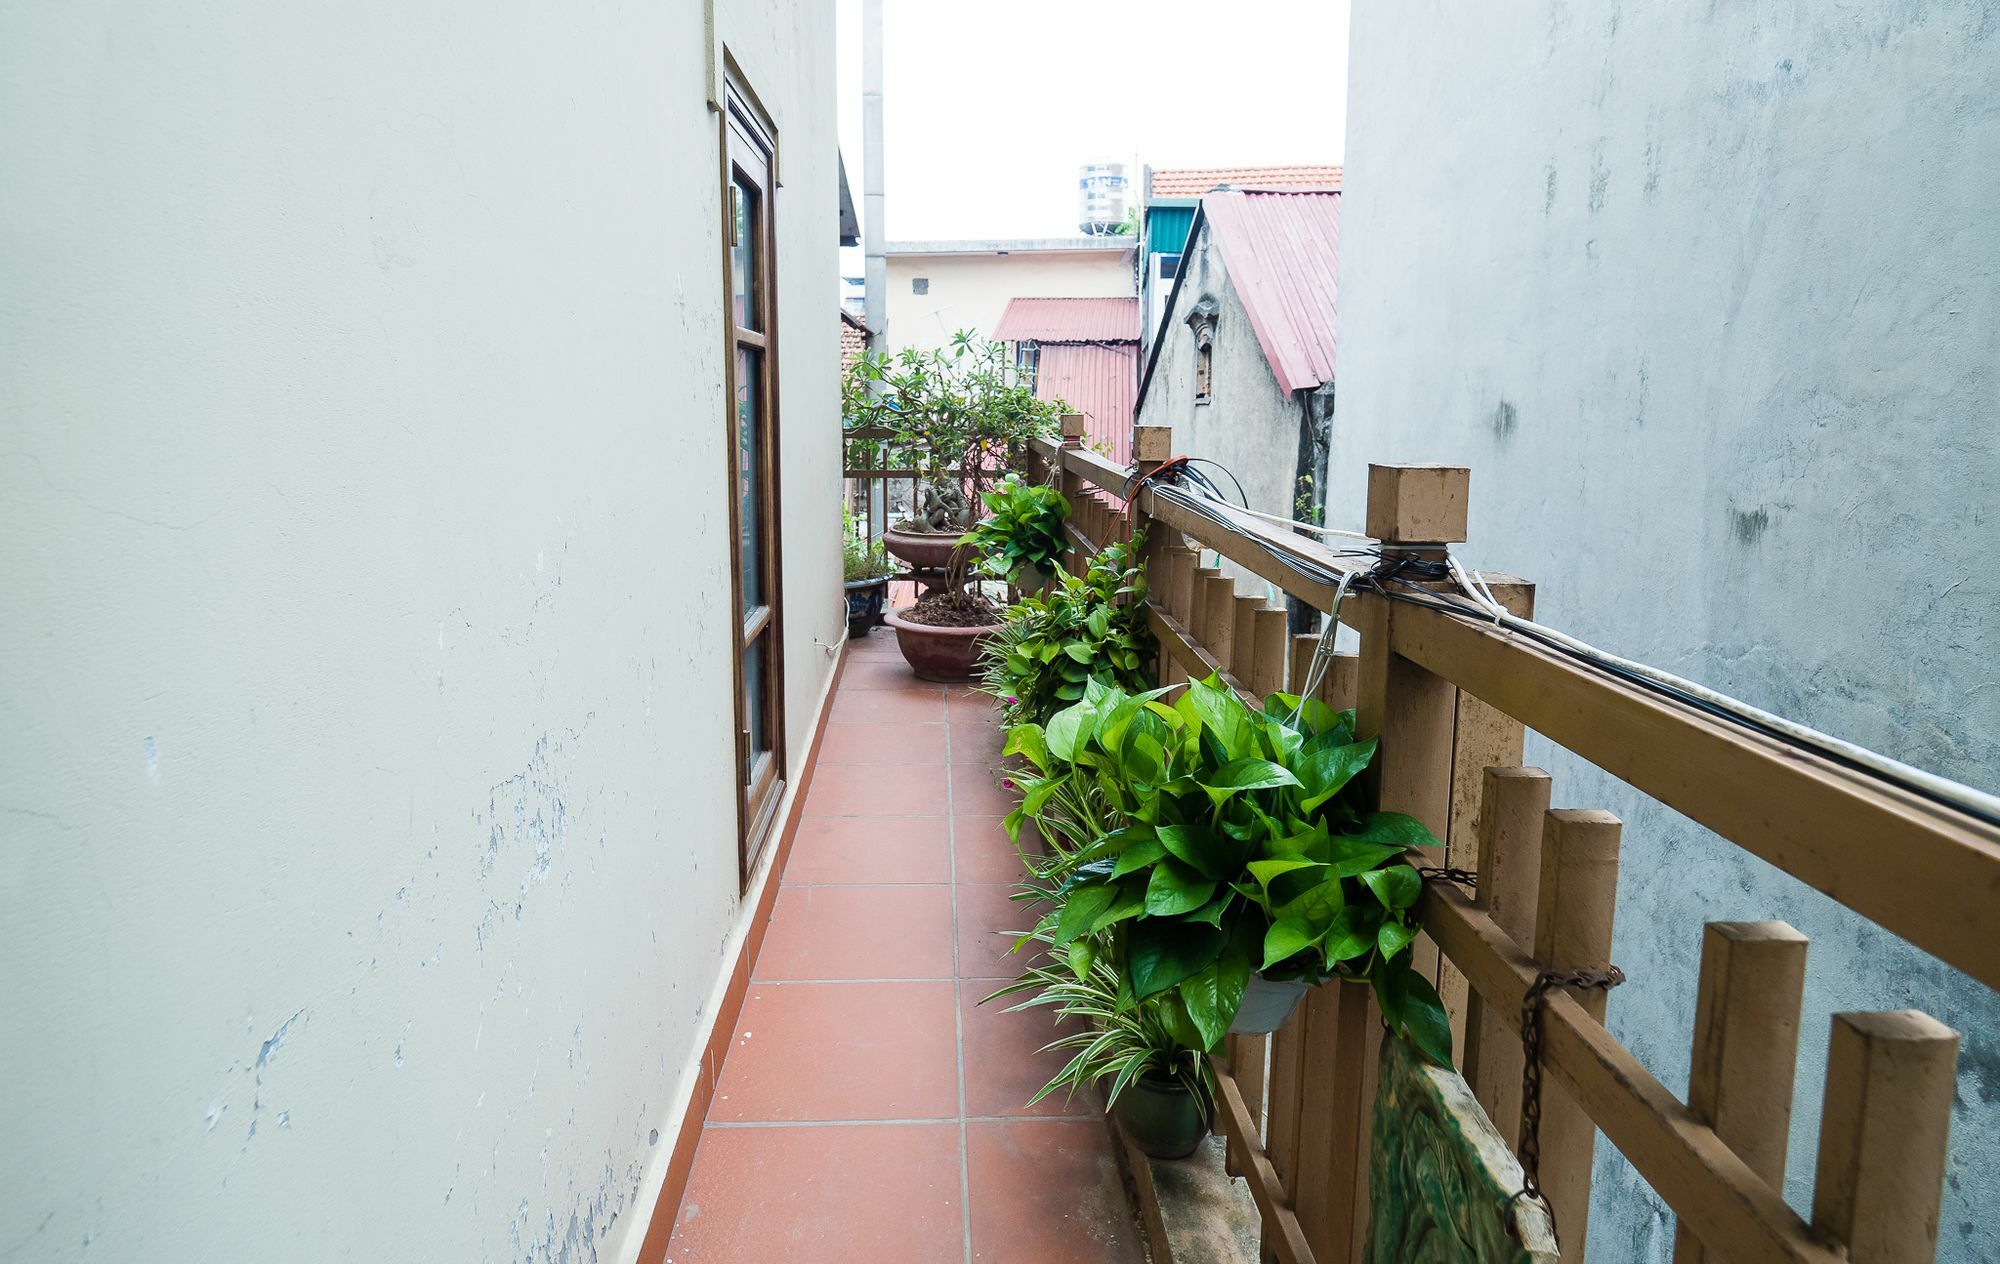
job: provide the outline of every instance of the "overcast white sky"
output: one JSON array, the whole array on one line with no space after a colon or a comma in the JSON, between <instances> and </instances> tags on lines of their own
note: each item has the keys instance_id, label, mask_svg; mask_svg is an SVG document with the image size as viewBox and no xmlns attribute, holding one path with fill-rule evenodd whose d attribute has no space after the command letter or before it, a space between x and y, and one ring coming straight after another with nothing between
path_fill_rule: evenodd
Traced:
<instances>
[{"instance_id":1,"label":"overcast white sky","mask_svg":"<svg viewBox=\"0 0 2000 1264\"><path fill-rule=\"evenodd\" d=\"M1091 160L1125 161L1135 180L1140 164L1179 166L1341 162L1344 151L1349 0L1157 0L1100 6L1068 0L884 0L885 216L888 240L1076 235L1078 165ZM860 0L838 0L840 135L857 209L862 205Z\"/></svg>"}]
</instances>

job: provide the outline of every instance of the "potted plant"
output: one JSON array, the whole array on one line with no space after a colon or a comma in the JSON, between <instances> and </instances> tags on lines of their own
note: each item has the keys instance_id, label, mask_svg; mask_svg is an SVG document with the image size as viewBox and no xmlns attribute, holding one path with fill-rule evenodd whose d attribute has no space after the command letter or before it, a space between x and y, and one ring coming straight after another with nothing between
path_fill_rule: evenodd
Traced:
<instances>
[{"instance_id":1,"label":"potted plant","mask_svg":"<svg viewBox=\"0 0 2000 1264\"><path fill-rule=\"evenodd\" d=\"M1083 1027L1052 1042L1044 1049L1074 1052L1061 1071L1028 1102L1030 1106L1062 1087L1072 1096L1093 1085L1105 1085L1107 1107L1137 1146L1148 1155L1172 1160L1190 1155L1208 1133L1214 1109L1215 1080L1206 1055L1189 1040L1184 1015L1167 999L1129 1004L1119 977L1108 956L1071 953L1062 961L1047 960L1028 969L1018 981L984 999L1033 993L1007 1012L1054 1005L1057 1018L1079 1021ZM1047 945L1047 934L1033 936Z\"/></svg>"},{"instance_id":2,"label":"potted plant","mask_svg":"<svg viewBox=\"0 0 2000 1264\"><path fill-rule=\"evenodd\" d=\"M1146 584L1138 557L1144 552L1142 532L1127 542L1113 542L1092 558L1084 578L1058 573L1044 593L1028 595L1011 605L987 646L978 688L996 700L1006 724L1045 723L1059 710L1081 699L1090 679L1135 693L1152 683L1146 674L1158 648L1146 616Z\"/></svg>"},{"instance_id":3,"label":"potted plant","mask_svg":"<svg viewBox=\"0 0 2000 1264\"><path fill-rule=\"evenodd\" d=\"M895 354L864 353L843 378L843 414L851 428L878 428L890 434L883 447L918 472L908 515L884 534L889 551L915 568L942 571L957 554L960 537L973 526L984 486L1025 464L1028 439L1056 434L1064 404L1036 398L1032 388L1013 372L1004 347L961 329L942 349L905 348Z\"/></svg>"},{"instance_id":4,"label":"potted plant","mask_svg":"<svg viewBox=\"0 0 2000 1264\"><path fill-rule=\"evenodd\" d=\"M982 492L988 479L998 479L1025 460L1027 439L1056 432L1062 403L1035 399L1030 389L1012 380L999 347L961 332L948 348L927 352L905 349L896 359L866 355L851 368L843 393L849 420L891 435L880 443L919 471L918 500L910 517L884 535L888 550L921 571L929 570L928 591L911 606L884 614L884 621L896 630L899 647L919 678L955 682L971 680L983 641L1000 622L1000 610L977 585L972 568L982 548L1009 550L1013 558L1045 558L1047 518L1055 512L1042 495L1037 512L1025 512L994 531L970 537L977 504L1009 504L1036 491L1013 479L999 492Z\"/></svg>"},{"instance_id":5,"label":"potted plant","mask_svg":"<svg viewBox=\"0 0 2000 1264\"><path fill-rule=\"evenodd\" d=\"M1433 1059L1449 1060L1450 1029L1434 987L1410 967L1421 878L1407 858L1408 848L1437 845L1427 828L1409 816L1368 810L1352 780L1374 759L1376 741L1354 741L1353 712L1336 712L1315 700L1274 693L1255 711L1211 676L1168 705L1162 689L1133 694L1089 680L1082 699L1039 725L1015 725L1004 748L1032 766L1011 775L1024 800L1007 821L1013 830L1027 819L1069 844L1059 871L1044 871L1062 903L1040 926L1061 951L1079 940L1106 943L1135 1003L1177 994L1204 1049L1216 1049L1226 1033L1275 1030L1308 987L1336 978L1372 984L1387 1023Z\"/></svg>"},{"instance_id":6,"label":"potted plant","mask_svg":"<svg viewBox=\"0 0 2000 1264\"><path fill-rule=\"evenodd\" d=\"M882 620L889 580L895 569L884 546L878 541L872 543L856 536L853 516L844 509L845 542L843 550L844 582L850 637L866 635L871 628Z\"/></svg>"}]
</instances>

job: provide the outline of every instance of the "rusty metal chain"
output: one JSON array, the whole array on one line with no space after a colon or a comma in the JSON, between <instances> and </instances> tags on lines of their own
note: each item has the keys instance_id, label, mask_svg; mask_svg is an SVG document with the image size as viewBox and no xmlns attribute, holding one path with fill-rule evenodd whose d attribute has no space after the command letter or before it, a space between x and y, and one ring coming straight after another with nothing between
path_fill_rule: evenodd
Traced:
<instances>
[{"instance_id":1,"label":"rusty metal chain","mask_svg":"<svg viewBox=\"0 0 2000 1264\"><path fill-rule=\"evenodd\" d=\"M1534 1198L1547 1211L1553 1232L1555 1225L1555 1211L1539 1184L1539 1133L1541 1117L1542 1055L1542 1015L1547 992L1556 987L1592 988L1608 990L1627 981L1624 972L1614 964L1605 969L1541 970L1523 996L1521 1029L1524 1060L1522 1080L1520 1159L1525 1184L1517 1196Z\"/></svg>"},{"instance_id":2,"label":"rusty metal chain","mask_svg":"<svg viewBox=\"0 0 2000 1264\"><path fill-rule=\"evenodd\" d=\"M1435 879L1453 883L1477 890L1477 873L1465 869L1448 866L1418 866L1417 871L1420 877L1427 879Z\"/></svg>"}]
</instances>

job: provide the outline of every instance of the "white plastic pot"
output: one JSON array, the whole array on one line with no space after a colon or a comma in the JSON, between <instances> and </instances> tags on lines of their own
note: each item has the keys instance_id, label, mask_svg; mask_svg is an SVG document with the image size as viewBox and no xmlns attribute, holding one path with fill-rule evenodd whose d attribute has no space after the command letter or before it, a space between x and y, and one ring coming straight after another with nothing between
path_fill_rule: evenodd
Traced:
<instances>
[{"instance_id":1,"label":"white plastic pot","mask_svg":"<svg viewBox=\"0 0 2000 1264\"><path fill-rule=\"evenodd\" d=\"M1288 1020L1312 985L1299 981L1273 981L1253 973L1248 980L1242 1001L1230 1030L1230 1034L1259 1035L1274 1032Z\"/></svg>"}]
</instances>

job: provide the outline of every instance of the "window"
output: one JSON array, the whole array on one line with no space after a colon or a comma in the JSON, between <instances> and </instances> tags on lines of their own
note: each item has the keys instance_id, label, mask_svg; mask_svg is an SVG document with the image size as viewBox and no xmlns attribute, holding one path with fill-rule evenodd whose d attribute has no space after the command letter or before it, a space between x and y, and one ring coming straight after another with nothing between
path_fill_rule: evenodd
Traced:
<instances>
[{"instance_id":1,"label":"window","mask_svg":"<svg viewBox=\"0 0 2000 1264\"><path fill-rule=\"evenodd\" d=\"M1039 343L1031 341L1024 341L1017 344L1015 362L1018 384L1031 388L1035 385L1039 366Z\"/></svg>"},{"instance_id":2,"label":"window","mask_svg":"<svg viewBox=\"0 0 2000 1264\"><path fill-rule=\"evenodd\" d=\"M916 295L927 295L929 291L929 279L922 277L912 278L912 293Z\"/></svg>"},{"instance_id":3,"label":"window","mask_svg":"<svg viewBox=\"0 0 2000 1264\"><path fill-rule=\"evenodd\" d=\"M1213 349L1212 326L1204 325L1196 329L1196 351L1194 393L1194 401L1198 404L1208 403L1211 397L1212 375L1212 355Z\"/></svg>"},{"instance_id":4,"label":"window","mask_svg":"<svg viewBox=\"0 0 2000 1264\"><path fill-rule=\"evenodd\" d=\"M771 194L774 146L740 100L731 94L726 117L726 286L730 315L729 404L733 609L738 615L735 664L740 876L746 883L772 826L785 772L779 549L777 529L777 393L772 262L774 253Z\"/></svg>"},{"instance_id":5,"label":"window","mask_svg":"<svg viewBox=\"0 0 2000 1264\"><path fill-rule=\"evenodd\" d=\"M1161 281L1172 281L1177 275L1181 256L1177 254L1163 254L1158 257L1158 276Z\"/></svg>"}]
</instances>

